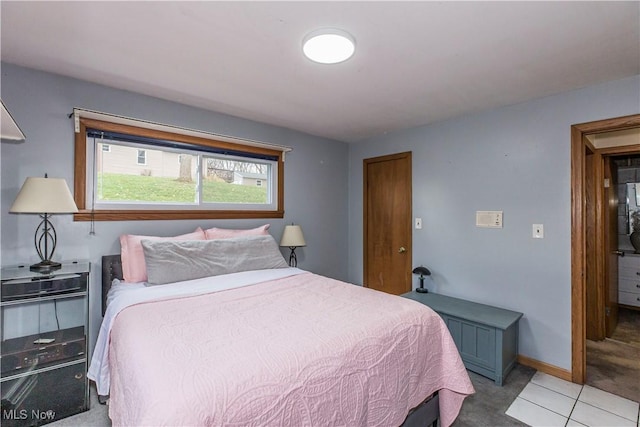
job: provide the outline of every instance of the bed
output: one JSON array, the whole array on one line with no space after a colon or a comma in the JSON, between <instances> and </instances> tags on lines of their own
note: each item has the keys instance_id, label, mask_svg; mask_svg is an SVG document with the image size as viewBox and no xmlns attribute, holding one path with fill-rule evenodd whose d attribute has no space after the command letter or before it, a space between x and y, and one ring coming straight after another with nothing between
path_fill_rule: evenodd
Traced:
<instances>
[{"instance_id":1,"label":"bed","mask_svg":"<svg viewBox=\"0 0 640 427\"><path fill-rule=\"evenodd\" d=\"M454 343L439 316L419 303L288 267L250 269L151 286L137 285L126 291L128 284L123 284L120 254L102 257L103 303L104 318L88 375L95 382L100 395L110 395L109 415L114 425L332 426L422 426L433 424L450 425L456 418L465 397L474 391ZM162 274L172 276L179 267L163 265ZM206 270L211 267L192 264L184 270ZM182 259L191 264L191 253ZM172 249L187 243L174 243Z\"/></svg>"}]
</instances>

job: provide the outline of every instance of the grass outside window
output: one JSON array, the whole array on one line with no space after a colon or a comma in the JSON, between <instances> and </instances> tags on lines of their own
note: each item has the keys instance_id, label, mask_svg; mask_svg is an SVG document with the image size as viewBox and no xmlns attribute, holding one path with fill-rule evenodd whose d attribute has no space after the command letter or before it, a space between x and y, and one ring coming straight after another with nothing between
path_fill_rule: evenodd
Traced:
<instances>
[{"instance_id":1,"label":"grass outside window","mask_svg":"<svg viewBox=\"0 0 640 427\"><path fill-rule=\"evenodd\" d=\"M170 178L116 174L102 174L98 179L98 187L99 199L106 201L139 201L177 203L194 203L196 191L195 184L191 182L182 182L174 178ZM267 199L267 192L265 187L252 187L205 180L203 184L203 200L223 200L235 203L265 203Z\"/></svg>"}]
</instances>

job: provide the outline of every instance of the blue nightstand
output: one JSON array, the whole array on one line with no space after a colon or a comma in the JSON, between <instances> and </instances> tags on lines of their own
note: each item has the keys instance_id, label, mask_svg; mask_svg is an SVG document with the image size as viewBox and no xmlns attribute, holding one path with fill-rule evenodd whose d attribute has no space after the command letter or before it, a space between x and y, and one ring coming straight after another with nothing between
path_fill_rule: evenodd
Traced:
<instances>
[{"instance_id":1,"label":"blue nightstand","mask_svg":"<svg viewBox=\"0 0 640 427\"><path fill-rule=\"evenodd\" d=\"M516 362L518 351L518 323L523 314L513 311L437 294L409 292L401 296L413 300L428 306L440 315L445 322L458 348L466 368L494 380L498 385L502 385L504 379Z\"/></svg>"}]
</instances>

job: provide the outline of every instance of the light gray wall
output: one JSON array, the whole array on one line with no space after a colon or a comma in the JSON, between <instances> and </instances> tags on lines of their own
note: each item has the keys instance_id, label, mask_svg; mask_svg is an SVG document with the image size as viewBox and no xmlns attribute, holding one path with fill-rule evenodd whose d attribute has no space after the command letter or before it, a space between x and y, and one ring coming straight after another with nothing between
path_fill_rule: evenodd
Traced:
<instances>
[{"instance_id":1,"label":"light gray wall","mask_svg":"<svg viewBox=\"0 0 640 427\"><path fill-rule=\"evenodd\" d=\"M338 279L362 283L362 159L402 151L413 151L413 215L423 217L424 229L414 232L413 261L428 266L435 275L425 284L434 291L522 311L520 353L569 370L570 364L570 124L640 113L640 75L534 101L383 136L353 146L120 90L2 63L1 96L28 138L24 144L1 144L0 263L6 265L36 261L32 240L37 221L36 217L8 214L8 209L26 176L64 177L73 189L73 128L66 116L76 106L159 122L292 146L295 150L287 155L285 167L285 220L226 220L97 222L95 236L89 236L89 222L73 222L70 216L53 217L59 234L58 259L86 258L93 262L91 309L91 342L95 339L100 320L100 256L119 252L118 236L124 233L172 235L210 226L247 228L270 222L272 234L278 239L285 224L293 221L303 226L308 246L298 250L300 267ZM476 210L504 210L504 228L500 230L479 229L474 227ZM531 239L531 224L544 223L545 239Z\"/></svg>"},{"instance_id":2,"label":"light gray wall","mask_svg":"<svg viewBox=\"0 0 640 427\"><path fill-rule=\"evenodd\" d=\"M294 147L285 160L285 218L281 220L214 220L97 222L95 236L89 236L89 222L73 222L71 215L58 215L53 218L59 241L54 259L88 259L92 262L91 303L91 343L95 341L101 319L100 300L100 256L120 252L119 236L126 233L170 236L192 231L197 227L248 228L270 223L272 235L279 241L284 225L293 222L302 226L308 246L297 250L299 267L334 278L347 280L347 214L348 148L346 144L255 122L206 111L171 102L3 63L1 67L1 97L27 137L23 144L1 143L1 197L0 201L1 237L0 263L4 266L22 263L32 263L38 260L33 245L33 234L39 221L36 216L8 214L8 210L25 179L30 176L43 176L45 172L51 177L65 178L73 192L73 123L67 116L75 106L141 119ZM283 253L288 257L288 248Z\"/></svg>"},{"instance_id":3,"label":"light gray wall","mask_svg":"<svg viewBox=\"0 0 640 427\"><path fill-rule=\"evenodd\" d=\"M640 75L575 91L382 136L351 146L349 174L349 280L362 283L362 161L366 158L406 151L413 151L413 214L423 219L423 229L413 231L413 265L426 265L434 275L425 285L435 292L516 310L525 313L520 325L520 354L569 370L571 365L570 232L571 220L570 125L584 122L640 113ZM501 230L475 228L476 210L502 210L504 226ZM544 240L532 239L533 223L544 224Z\"/></svg>"}]
</instances>

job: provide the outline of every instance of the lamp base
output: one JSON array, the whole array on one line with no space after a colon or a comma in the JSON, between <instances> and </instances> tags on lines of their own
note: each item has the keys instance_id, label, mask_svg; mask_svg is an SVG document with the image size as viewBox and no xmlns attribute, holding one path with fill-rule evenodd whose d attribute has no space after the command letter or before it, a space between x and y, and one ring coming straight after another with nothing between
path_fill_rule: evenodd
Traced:
<instances>
[{"instance_id":1,"label":"lamp base","mask_svg":"<svg viewBox=\"0 0 640 427\"><path fill-rule=\"evenodd\" d=\"M419 293L428 293L428 289L424 288L420 287L422 288L416 288L415 291Z\"/></svg>"},{"instance_id":2,"label":"lamp base","mask_svg":"<svg viewBox=\"0 0 640 427\"><path fill-rule=\"evenodd\" d=\"M31 265L30 268L31 271L42 273L47 273L61 268L61 263L49 260L44 260L39 263Z\"/></svg>"},{"instance_id":3,"label":"lamp base","mask_svg":"<svg viewBox=\"0 0 640 427\"><path fill-rule=\"evenodd\" d=\"M297 256L295 252L296 247L290 247L291 253L290 252L289 262L289 266L292 267L297 267Z\"/></svg>"}]
</instances>

